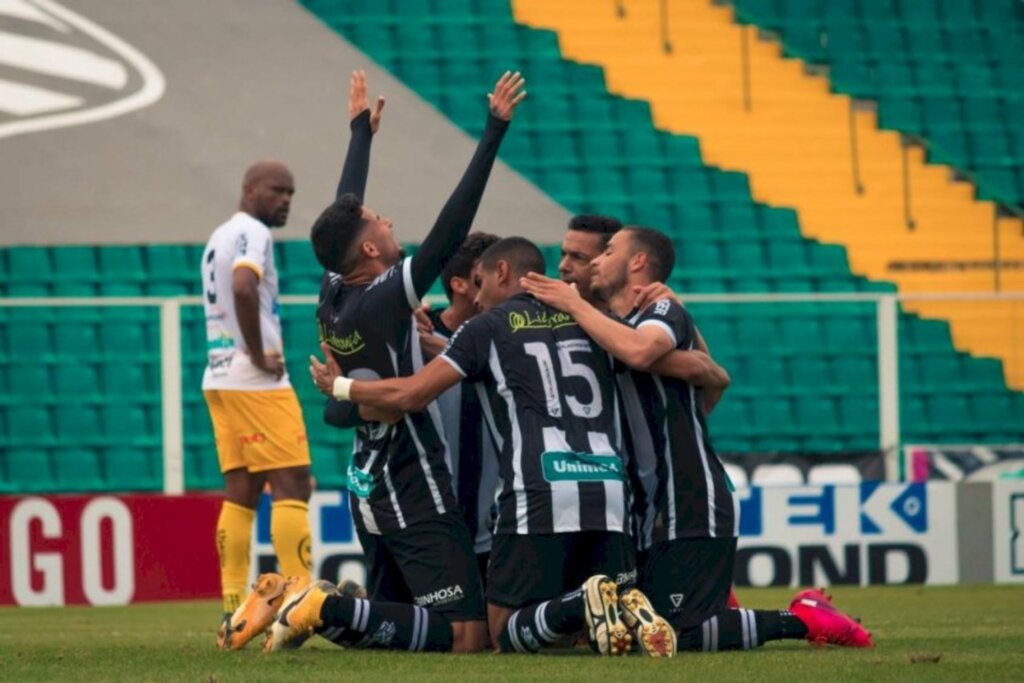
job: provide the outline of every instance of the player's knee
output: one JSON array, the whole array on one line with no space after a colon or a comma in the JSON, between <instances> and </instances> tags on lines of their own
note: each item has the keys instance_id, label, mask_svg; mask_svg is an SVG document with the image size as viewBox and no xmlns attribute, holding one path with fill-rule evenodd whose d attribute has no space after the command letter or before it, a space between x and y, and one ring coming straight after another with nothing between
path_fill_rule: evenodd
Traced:
<instances>
[{"instance_id":1,"label":"player's knee","mask_svg":"<svg viewBox=\"0 0 1024 683\"><path fill-rule=\"evenodd\" d=\"M473 653L483 651L487 646L487 627L484 621L465 621L451 623L453 636L452 647L452 653Z\"/></svg>"},{"instance_id":2,"label":"player's knee","mask_svg":"<svg viewBox=\"0 0 1024 683\"><path fill-rule=\"evenodd\" d=\"M275 500L297 500L308 501L311 495L312 484L309 467L291 467L268 472L268 477Z\"/></svg>"}]
</instances>

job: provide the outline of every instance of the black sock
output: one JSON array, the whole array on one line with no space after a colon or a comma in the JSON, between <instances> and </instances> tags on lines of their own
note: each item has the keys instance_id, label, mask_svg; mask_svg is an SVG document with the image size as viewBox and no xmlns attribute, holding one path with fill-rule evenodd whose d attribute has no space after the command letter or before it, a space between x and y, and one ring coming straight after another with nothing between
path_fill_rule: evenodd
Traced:
<instances>
[{"instance_id":1,"label":"black sock","mask_svg":"<svg viewBox=\"0 0 1024 683\"><path fill-rule=\"evenodd\" d=\"M728 650L747 650L755 648L770 640L804 638L807 634L807 628L799 619L787 611L767 611L743 609L728 609L698 625L685 630L678 635L678 650L704 651L709 652Z\"/></svg>"},{"instance_id":2,"label":"black sock","mask_svg":"<svg viewBox=\"0 0 1024 683\"><path fill-rule=\"evenodd\" d=\"M408 604L384 602L373 602L348 596L330 595L326 599L319 614L324 625L317 633L337 644L361 648L425 651L450 652L453 644L453 636L450 623L442 616L420 607Z\"/></svg>"},{"instance_id":3,"label":"black sock","mask_svg":"<svg viewBox=\"0 0 1024 683\"><path fill-rule=\"evenodd\" d=\"M553 644L562 638L578 631L585 626L584 605L582 591L578 589L554 599L517 610L511 615L507 624L498 637L502 652L537 652L542 648Z\"/></svg>"}]
</instances>

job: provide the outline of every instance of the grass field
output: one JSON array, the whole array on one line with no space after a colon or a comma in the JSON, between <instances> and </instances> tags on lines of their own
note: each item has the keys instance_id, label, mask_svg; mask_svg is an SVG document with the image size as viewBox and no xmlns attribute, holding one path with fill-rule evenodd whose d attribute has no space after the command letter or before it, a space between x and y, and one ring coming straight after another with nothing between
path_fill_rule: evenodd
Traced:
<instances>
[{"instance_id":1,"label":"grass field","mask_svg":"<svg viewBox=\"0 0 1024 683\"><path fill-rule=\"evenodd\" d=\"M246 652L230 653L215 652L212 642L219 606L212 602L140 605L124 608L0 609L0 680L133 680L218 681L423 680L679 680L683 678L756 681L777 680L872 680L1024 681L1024 587L894 587L863 589L850 588L834 590L836 605L861 617L878 644L874 650L815 649L803 642L771 643L754 653L686 654L664 661L632 657L610 660L579 652L551 656L483 655L467 656L344 651L324 641L309 643L303 650L279 655L262 655L254 642ZM739 592L745 606L770 608L788 603L791 591L760 589Z\"/></svg>"}]
</instances>

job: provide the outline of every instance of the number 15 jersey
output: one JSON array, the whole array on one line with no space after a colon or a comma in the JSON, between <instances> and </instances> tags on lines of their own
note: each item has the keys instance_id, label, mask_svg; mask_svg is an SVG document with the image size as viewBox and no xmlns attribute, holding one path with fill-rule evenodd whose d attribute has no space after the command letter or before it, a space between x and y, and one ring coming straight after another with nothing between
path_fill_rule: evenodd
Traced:
<instances>
[{"instance_id":1,"label":"number 15 jersey","mask_svg":"<svg viewBox=\"0 0 1024 683\"><path fill-rule=\"evenodd\" d=\"M546 306L529 295L520 294L467 322L455 333L441 357L471 382L478 382L484 415L499 450L500 486L495 534L569 533L583 531L626 532L628 521L619 415L610 359L582 330L572 317Z\"/></svg>"}]
</instances>

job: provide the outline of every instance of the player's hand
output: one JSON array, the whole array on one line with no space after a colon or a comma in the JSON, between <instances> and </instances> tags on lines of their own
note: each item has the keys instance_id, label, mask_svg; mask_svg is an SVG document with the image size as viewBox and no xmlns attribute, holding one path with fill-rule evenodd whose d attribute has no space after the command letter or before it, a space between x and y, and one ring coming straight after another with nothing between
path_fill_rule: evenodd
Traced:
<instances>
[{"instance_id":1,"label":"player's hand","mask_svg":"<svg viewBox=\"0 0 1024 683\"><path fill-rule=\"evenodd\" d=\"M420 339L420 343L424 356L424 361L431 360L442 353L447 345L445 340L433 334L421 334Z\"/></svg>"},{"instance_id":2,"label":"player's hand","mask_svg":"<svg viewBox=\"0 0 1024 683\"><path fill-rule=\"evenodd\" d=\"M365 72L361 70L352 71L350 82L349 107L350 120L354 119L369 108L369 104ZM371 132L375 133L379 130L381 118L385 100L383 96L378 96L375 106L370 115L370 124Z\"/></svg>"},{"instance_id":3,"label":"player's hand","mask_svg":"<svg viewBox=\"0 0 1024 683\"><path fill-rule=\"evenodd\" d=\"M326 343L321 343L321 349L325 357L325 362L321 363L315 356L311 355L310 358L311 363L310 368L311 377L320 392L326 396L333 398L334 380L343 375L341 370L329 348Z\"/></svg>"},{"instance_id":4,"label":"player's hand","mask_svg":"<svg viewBox=\"0 0 1024 683\"><path fill-rule=\"evenodd\" d=\"M529 273L528 275L520 279L520 284L526 291L545 304L563 312L570 313L573 307L583 301L575 284L571 285L560 280L550 278L537 273Z\"/></svg>"},{"instance_id":5,"label":"player's hand","mask_svg":"<svg viewBox=\"0 0 1024 683\"><path fill-rule=\"evenodd\" d=\"M514 112L519 103L526 97L527 93L524 89L525 81L519 72L512 73L506 71L497 82L493 92L489 94L490 110L491 114L500 119L507 121L511 120Z\"/></svg>"},{"instance_id":6,"label":"player's hand","mask_svg":"<svg viewBox=\"0 0 1024 683\"><path fill-rule=\"evenodd\" d=\"M424 303L413 311L415 321L419 335L424 338L433 335L435 330L433 323L428 314L431 309L430 304Z\"/></svg>"},{"instance_id":7,"label":"player's hand","mask_svg":"<svg viewBox=\"0 0 1024 683\"><path fill-rule=\"evenodd\" d=\"M668 299L679 301L673 291L666 284L659 282L655 282L644 286L633 286L634 293L637 295L633 306L635 310L644 310L650 305L659 300Z\"/></svg>"},{"instance_id":8,"label":"player's hand","mask_svg":"<svg viewBox=\"0 0 1024 683\"><path fill-rule=\"evenodd\" d=\"M254 366L266 373L274 376L275 380L280 380L285 372L285 368L283 356L279 353L275 352L266 353L259 357L253 357L252 360Z\"/></svg>"}]
</instances>

